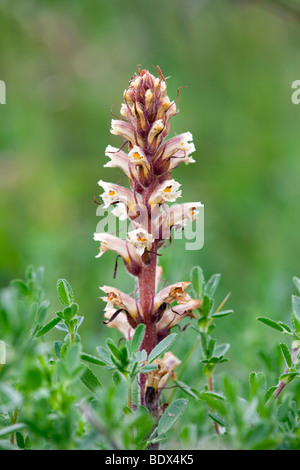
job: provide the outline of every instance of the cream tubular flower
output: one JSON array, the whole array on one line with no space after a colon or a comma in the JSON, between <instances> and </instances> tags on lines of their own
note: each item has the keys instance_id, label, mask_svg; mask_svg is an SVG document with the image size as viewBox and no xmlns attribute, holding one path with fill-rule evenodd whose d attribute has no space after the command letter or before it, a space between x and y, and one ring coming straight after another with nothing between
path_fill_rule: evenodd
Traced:
<instances>
[{"instance_id":1,"label":"cream tubular flower","mask_svg":"<svg viewBox=\"0 0 300 470\"><path fill-rule=\"evenodd\" d=\"M129 168L129 166L128 155L124 152L110 145L106 147L105 154L105 155L109 157L110 161L105 164L104 167L113 168L117 167L122 169L128 178L131 178L131 174Z\"/></svg>"},{"instance_id":2,"label":"cream tubular flower","mask_svg":"<svg viewBox=\"0 0 300 470\"><path fill-rule=\"evenodd\" d=\"M143 167L145 176L149 176L148 175L150 168L150 164L143 150L139 147L135 145L133 147L129 153L129 161L136 167Z\"/></svg>"},{"instance_id":3,"label":"cream tubular flower","mask_svg":"<svg viewBox=\"0 0 300 470\"><path fill-rule=\"evenodd\" d=\"M120 221L123 221L127 219L128 217L127 208L125 204L123 203L119 203L111 212L115 217L119 218Z\"/></svg>"},{"instance_id":4,"label":"cream tubular flower","mask_svg":"<svg viewBox=\"0 0 300 470\"><path fill-rule=\"evenodd\" d=\"M102 297L103 301L107 302L107 306L106 306L105 310L109 310L112 308L123 309L128 312L131 317L135 320L137 319L138 311L136 302L133 298L126 294L113 287L107 286L103 286L99 288L108 295L106 297Z\"/></svg>"},{"instance_id":5,"label":"cream tubular flower","mask_svg":"<svg viewBox=\"0 0 300 470\"><path fill-rule=\"evenodd\" d=\"M187 203L175 205L169 208L165 222L166 225L170 228L174 227L177 228L183 227L187 221L194 221L199 213L197 209L204 206L199 202L192 203Z\"/></svg>"},{"instance_id":6,"label":"cream tubular flower","mask_svg":"<svg viewBox=\"0 0 300 470\"><path fill-rule=\"evenodd\" d=\"M165 311L162 317L158 322L156 326L157 331L158 335L163 334L178 323L181 322L179 321L187 316L194 318L196 317L192 312L192 310L199 308L201 303L199 299L190 299L189 301L183 304L174 306L174 307L169 309Z\"/></svg>"},{"instance_id":7,"label":"cream tubular flower","mask_svg":"<svg viewBox=\"0 0 300 470\"><path fill-rule=\"evenodd\" d=\"M95 257L97 258L101 257L106 251L114 251L123 258L126 267L129 272L134 275L138 275L140 271L142 264L141 258L138 254L135 249L130 246L128 242L117 237L113 235L105 233L94 233L94 240L101 242L99 254Z\"/></svg>"},{"instance_id":8,"label":"cream tubular flower","mask_svg":"<svg viewBox=\"0 0 300 470\"><path fill-rule=\"evenodd\" d=\"M125 204L132 214L136 214L136 201L131 190L123 187L116 184L105 182L101 180L97 183L104 189L104 193L101 196L103 200L104 204L104 208L108 208L112 204L118 203L120 202Z\"/></svg>"},{"instance_id":9,"label":"cream tubular flower","mask_svg":"<svg viewBox=\"0 0 300 470\"><path fill-rule=\"evenodd\" d=\"M152 194L149 199L149 203L152 204L161 204L167 201L168 202L172 202L176 201L177 198L182 196L181 195L182 191L178 188L182 185L173 179L169 180L167 180L158 186Z\"/></svg>"},{"instance_id":10,"label":"cream tubular flower","mask_svg":"<svg viewBox=\"0 0 300 470\"><path fill-rule=\"evenodd\" d=\"M119 135L131 143L131 145L140 144L142 145L143 143L142 139L136 134L131 124L123 121L122 120L118 120L112 119L111 124L111 130L110 132L114 135Z\"/></svg>"},{"instance_id":11,"label":"cream tubular flower","mask_svg":"<svg viewBox=\"0 0 300 470\"><path fill-rule=\"evenodd\" d=\"M178 282L162 289L154 298L154 307L156 310L163 304L170 304L173 302L177 301L178 303L182 303L186 302L190 300L190 296L185 293L186 288L192 283L190 282Z\"/></svg>"},{"instance_id":12,"label":"cream tubular flower","mask_svg":"<svg viewBox=\"0 0 300 470\"><path fill-rule=\"evenodd\" d=\"M122 312L120 312L114 320L107 322L107 326L113 328L117 328L123 335L127 340L131 340L134 334L134 328L129 325L126 314ZM113 308L111 308L105 312L104 317L110 320L116 312L117 310Z\"/></svg>"},{"instance_id":13,"label":"cream tubular flower","mask_svg":"<svg viewBox=\"0 0 300 470\"><path fill-rule=\"evenodd\" d=\"M195 160L188 158L190 154L195 151L195 147L192 141L193 137L190 132L186 132L170 139L163 144L157 152L154 158L156 165L161 164L170 160L170 159L175 160L175 163L171 162L170 164L173 165L178 166L181 161L185 161L185 163L191 163Z\"/></svg>"},{"instance_id":14,"label":"cream tubular flower","mask_svg":"<svg viewBox=\"0 0 300 470\"><path fill-rule=\"evenodd\" d=\"M150 234L145 230L141 228L138 228L128 233L128 241L131 246L135 249L138 254L138 255L142 256L145 251L147 251L151 250L152 245L154 241L154 238L152 234Z\"/></svg>"},{"instance_id":15,"label":"cream tubular flower","mask_svg":"<svg viewBox=\"0 0 300 470\"><path fill-rule=\"evenodd\" d=\"M163 130L164 128L164 124L162 120L163 119L157 119L153 124L148 135L148 143L151 144L154 138L160 134Z\"/></svg>"}]
</instances>

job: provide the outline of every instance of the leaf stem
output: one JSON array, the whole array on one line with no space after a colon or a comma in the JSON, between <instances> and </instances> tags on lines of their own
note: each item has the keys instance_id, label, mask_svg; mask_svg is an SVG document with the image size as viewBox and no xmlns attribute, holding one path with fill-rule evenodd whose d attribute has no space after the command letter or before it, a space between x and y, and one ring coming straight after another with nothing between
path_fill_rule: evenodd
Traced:
<instances>
[{"instance_id":1,"label":"leaf stem","mask_svg":"<svg viewBox=\"0 0 300 470\"><path fill-rule=\"evenodd\" d=\"M177 376L177 380L180 380L192 355L195 350L200 342L202 338L198 337L195 342L188 354L182 366L181 367L179 372ZM171 393L170 397L169 398L169 402L171 402L176 392L176 388L174 388Z\"/></svg>"},{"instance_id":2,"label":"leaf stem","mask_svg":"<svg viewBox=\"0 0 300 470\"><path fill-rule=\"evenodd\" d=\"M209 391L212 392L214 391L213 384L213 380L212 373L208 375L208 383ZM220 432L218 423L215 421L214 420L214 425L215 431L218 436L220 436ZM214 409L211 410L214 411Z\"/></svg>"},{"instance_id":3,"label":"leaf stem","mask_svg":"<svg viewBox=\"0 0 300 470\"><path fill-rule=\"evenodd\" d=\"M16 424L18 416L18 408L15 408L12 421L12 425ZM10 438L10 442L13 446L15 442L15 433L13 433L15 432L11 433Z\"/></svg>"},{"instance_id":4,"label":"leaf stem","mask_svg":"<svg viewBox=\"0 0 300 470\"><path fill-rule=\"evenodd\" d=\"M277 388L274 392L274 398L277 399L279 395L285 387L288 384L281 380ZM293 349L292 357L291 360L292 364L293 364L297 356L299 348L297 347ZM285 372L286 373L290 372L289 371L289 368L287 368Z\"/></svg>"}]
</instances>

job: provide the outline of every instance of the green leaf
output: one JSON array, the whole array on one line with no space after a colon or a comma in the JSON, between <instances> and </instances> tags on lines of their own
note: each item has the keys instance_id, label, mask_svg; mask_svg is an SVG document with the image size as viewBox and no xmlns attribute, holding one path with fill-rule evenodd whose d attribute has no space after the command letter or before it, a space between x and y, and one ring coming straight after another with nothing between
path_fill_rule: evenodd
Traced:
<instances>
[{"instance_id":1,"label":"green leaf","mask_svg":"<svg viewBox=\"0 0 300 470\"><path fill-rule=\"evenodd\" d=\"M212 299L206 295L204 295L203 299L203 303L201 307L201 314L204 316L208 316L212 308L213 304L213 299Z\"/></svg>"},{"instance_id":2,"label":"green leaf","mask_svg":"<svg viewBox=\"0 0 300 470\"><path fill-rule=\"evenodd\" d=\"M215 348L214 353L216 357L223 357L229 349L230 348L230 344L229 343L226 343L218 345Z\"/></svg>"},{"instance_id":3,"label":"green leaf","mask_svg":"<svg viewBox=\"0 0 300 470\"><path fill-rule=\"evenodd\" d=\"M223 310L225 311L220 311L211 315L211 317L216 318L218 318L225 317L234 313L234 311L232 310Z\"/></svg>"},{"instance_id":4,"label":"green leaf","mask_svg":"<svg viewBox=\"0 0 300 470\"><path fill-rule=\"evenodd\" d=\"M144 366L139 370L143 373L147 373L151 372L155 370L157 370L157 365L153 364L148 364Z\"/></svg>"},{"instance_id":5,"label":"green leaf","mask_svg":"<svg viewBox=\"0 0 300 470\"><path fill-rule=\"evenodd\" d=\"M45 325L40 329L38 331L36 335L36 337L40 337L45 334L53 328L60 322L60 318L56 317L51 320Z\"/></svg>"},{"instance_id":6,"label":"green leaf","mask_svg":"<svg viewBox=\"0 0 300 470\"><path fill-rule=\"evenodd\" d=\"M123 375L118 371L114 371L113 376L113 380L116 386L117 384L117 387L120 383L124 382L125 379Z\"/></svg>"},{"instance_id":7,"label":"green leaf","mask_svg":"<svg viewBox=\"0 0 300 470\"><path fill-rule=\"evenodd\" d=\"M208 413L208 416L214 421L223 427L227 428L228 424L222 419L217 415L212 413Z\"/></svg>"},{"instance_id":8,"label":"green leaf","mask_svg":"<svg viewBox=\"0 0 300 470\"><path fill-rule=\"evenodd\" d=\"M279 321L278 324L283 327L283 329L286 331L282 331L285 333L289 335L291 335L292 332L290 327L288 325L281 321Z\"/></svg>"},{"instance_id":9,"label":"green leaf","mask_svg":"<svg viewBox=\"0 0 300 470\"><path fill-rule=\"evenodd\" d=\"M184 411L187 405L188 401L187 399L177 399L166 409L161 418L158 425L157 430L158 437L166 433L172 428Z\"/></svg>"},{"instance_id":10,"label":"green leaf","mask_svg":"<svg viewBox=\"0 0 300 470\"><path fill-rule=\"evenodd\" d=\"M107 346L115 357L116 358L120 361L122 362L122 356L121 352L116 345L113 340L109 338L108 340L107 338L106 344Z\"/></svg>"},{"instance_id":11,"label":"green leaf","mask_svg":"<svg viewBox=\"0 0 300 470\"><path fill-rule=\"evenodd\" d=\"M147 354L146 350L143 349L143 350L140 351L140 350L136 352L135 357L136 361L139 362L139 363L147 360Z\"/></svg>"},{"instance_id":12,"label":"green leaf","mask_svg":"<svg viewBox=\"0 0 300 470\"><path fill-rule=\"evenodd\" d=\"M61 331L68 332L68 328L67 327L63 322L59 322L59 323L55 325L56 328Z\"/></svg>"},{"instance_id":13,"label":"green leaf","mask_svg":"<svg viewBox=\"0 0 300 470\"><path fill-rule=\"evenodd\" d=\"M277 386L273 386L271 387L266 391L265 396L265 400L267 401L272 397L274 393L277 388Z\"/></svg>"},{"instance_id":14,"label":"green leaf","mask_svg":"<svg viewBox=\"0 0 300 470\"><path fill-rule=\"evenodd\" d=\"M111 365L112 363L111 357L110 354L104 347L100 346L96 348L98 354L101 360L105 362L106 364Z\"/></svg>"},{"instance_id":15,"label":"green leaf","mask_svg":"<svg viewBox=\"0 0 300 470\"><path fill-rule=\"evenodd\" d=\"M293 295L292 298L293 313L297 318L300 323L300 297Z\"/></svg>"},{"instance_id":16,"label":"green leaf","mask_svg":"<svg viewBox=\"0 0 300 470\"><path fill-rule=\"evenodd\" d=\"M206 358L208 354L207 349L207 336L204 332L200 332L201 340L201 347L204 355Z\"/></svg>"},{"instance_id":17,"label":"green leaf","mask_svg":"<svg viewBox=\"0 0 300 470\"><path fill-rule=\"evenodd\" d=\"M293 281L299 293L300 293L300 279L296 277L293 277Z\"/></svg>"},{"instance_id":18,"label":"green leaf","mask_svg":"<svg viewBox=\"0 0 300 470\"><path fill-rule=\"evenodd\" d=\"M60 341L55 341L54 344L54 350L57 357L57 358L61 358L62 357L61 354L61 349L63 345L64 344Z\"/></svg>"},{"instance_id":19,"label":"green leaf","mask_svg":"<svg viewBox=\"0 0 300 470\"><path fill-rule=\"evenodd\" d=\"M298 378L300 377L300 375L296 372L289 372L280 376L280 381L284 382L286 384L290 383L293 379Z\"/></svg>"},{"instance_id":20,"label":"green leaf","mask_svg":"<svg viewBox=\"0 0 300 470\"><path fill-rule=\"evenodd\" d=\"M16 441L19 448L24 449L25 447L25 443L24 438L21 432L17 431L16 434Z\"/></svg>"},{"instance_id":21,"label":"green leaf","mask_svg":"<svg viewBox=\"0 0 300 470\"><path fill-rule=\"evenodd\" d=\"M11 281L11 285L15 287L22 295L26 296L30 295L30 290L27 285L23 280L19 279L15 279Z\"/></svg>"},{"instance_id":22,"label":"green leaf","mask_svg":"<svg viewBox=\"0 0 300 470\"><path fill-rule=\"evenodd\" d=\"M203 273L202 269L198 266L196 266L192 268L190 277L192 285L199 299L202 299L203 293L204 282L205 282Z\"/></svg>"},{"instance_id":23,"label":"green leaf","mask_svg":"<svg viewBox=\"0 0 300 470\"><path fill-rule=\"evenodd\" d=\"M183 382L181 381L177 381L175 382L181 389L181 390L189 396L195 399L199 400L199 396L197 394L193 389Z\"/></svg>"},{"instance_id":24,"label":"green leaf","mask_svg":"<svg viewBox=\"0 0 300 470\"><path fill-rule=\"evenodd\" d=\"M278 331L283 332L283 327L277 322L270 319L266 317L258 317L257 320L274 329Z\"/></svg>"},{"instance_id":25,"label":"green leaf","mask_svg":"<svg viewBox=\"0 0 300 470\"><path fill-rule=\"evenodd\" d=\"M292 320L293 326L295 330L298 335L300 334L300 320L295 313L293 313Z\"/></svg>"},{"instance_id":26,"label":"green leaf","mask_svg":"<svg viewBox=\"0 0 300 470\"><path fill-rule=\"evenodd\" d=\"M151 363L171 346L174 342L178 334L174 333L169 335L165 338L153 349L149 355L148 359L148 363Z\"/></svg>"},{"instance_id":27,"label":"green leaf","mask_svg":"<svg viewBox=\"0 0 300 470\"><path fill-rule=\"evenodd\" d=\"M57 287L56 285L57 291L57 295L61 303L67 307L71 305L74 299L74 296L73 291L69 283L64 279L61 279L57 281Z\"/></svg>"},{"instance_id":28,"label":"green leaf","mask_svg":"<svg viewBox=\"0 0 300 470\"><path fill-rule=\"evenodd\" d=\"M288 348L285 343L280 343L280 347L284 358L288 367L291 367L292 363L291 355Z\"/></svg>"},{"instance_id":29,"label":"green leaf","mask_svg":"<svg viewBox=\"0 0 300 470\"><path fill-rule=\"evenodd\" d=\"M143 339L145 331L146 325L142 324L139 324L135 330L135 332L131 342L130 349L132 354L134 354L138 351Z\"/></svg>"},{"instance_id":30,"label":"green leaf","mask_svg":"<svg viewBox=\"0 0 300 470\"><path fill-rule=\"evenodd\" d=\"M97 377L92 371L90 368L86 367L85 371L84 372L80 378L81 381L90 391L95 392L97 388L101 387L101 384Z\"/></svg>"},{"instance_id":31,"label":"green leaf","mask_svg":"<svg viewBox=\"0 0 300 470\"><path fill-rule=\"evenodd\" d=\"M0 429L0 437L2 437L8 434L14 433L21 430L26 426L25 423L17 423L12 425L11 425L4 428Z\"/></svg>"},{"instance_id":32,"label":"green leaf","mask_svg":"<svg viewBox=\"0 0 300 470\"><path fill-rule=\"evenodd\" d=\"M101 360L94 356L86 353L82 353L81 355L81 359L84 361L101 366L105 366L106 364L106 362L101 361Z\"/></svg>"},{"instance_id":33,"label":"green leaf","mask_svg":"<svg viewBox=\"0 0 300 470\"><path fill-rule=\"evenodd\" d=\"M0 341L0 365L5 364L6 362L6 345L1 339Z\"/></svg>"},{"instance_id":34,"label":"green leaf","mask_svg":"<svg viewBox=\"0 0 300 470\"><path fill-rule=\"evenodd\" d=\"M214 276L213 274L207 283L206 282L204 293L210 298L212 298L219 284L221 276L221 274L214 274Z\"/></svg>"}]
</instances>

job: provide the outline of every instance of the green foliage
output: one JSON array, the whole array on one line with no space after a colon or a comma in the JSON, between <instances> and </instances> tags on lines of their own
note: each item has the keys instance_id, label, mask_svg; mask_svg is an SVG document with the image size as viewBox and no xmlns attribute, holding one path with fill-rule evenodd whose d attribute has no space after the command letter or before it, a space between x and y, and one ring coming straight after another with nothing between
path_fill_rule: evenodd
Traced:
<instances>
[{"instance_id":1,"label":"green foliage","mask_svg":"<svg viewBox=\"0 0 300 470\"><path fill-rule=\"evenodd\" d=\"M215 339L211 337L211 333L215 327L215 320L225 317L233 313L233 310L222 310L223 307L229 296L228 294L217 308L214 307L215 304L214 295L221 279L221 274L213 274L206 283L202 269L198 266L191 269L191 274L192 292L195 297L200 299L201 303L198 310L199 318L197 322L197 326L193 325L193 329L196 331L200 338L203 356L201 363L204 364L204 373L211 376L217 364L221 364L228 361L228 359L224 357L230 346L229 344L223 344L217 345Z\"/></svg>"},{"instance_id":2,"label":"green foliage","mask_svg":"<svg viewBox=\"0 0 300 470\"><path fill-rule=\"evenodd\" d=\"M62 305L53 318L47 319L50 304L44 297L42 286L42 269L27 269L25 280L19 280L1 292L0 300L1 330L0 379L0 449L124 449L128 450L145 449L151 444L159 444L166 448L174 440L176 448L185 447L189 448L198 447L202 440L210 439L212 447L256 450L263 449L300 449L300 404L291 383L298 387L296 379L300 377L297 356L299 344L297 313L298 300L293 296L292 328L284 322L258 317L261 322L292 340L292 352L286 343L280 342L276 356L260 352L268 372L250 372L247 388L225 373L221 378L218 371L227 362L230 351L228 342L217 342L215 326L228 296L215 309L215 298L221 275L214 275L206 283L202 270L198 267L192 270L192 293L202 301L197 316L189 328L189 335L194 333L196 341L187 358L178 369L178 377L170 393L166 388L164 398L169 404L156 422L146 407L140 405L137 394L137 378L140 373L147 374L156 370L155 359L161 357L172 345L176 347L181 335L172 333L157 345L148 357L146 351L140 349L146 329L142 324L138 326L131 341L117 342L111 338L91 352L84 352L79 330L83 320L70 283L61 279L58 284L58 299ZM284 385L277 401L275 395L278 385L272 384L273 371L279 369L277 379ZM188 384L180 379L186 367L192 367ZM180 395L173 400L174 393Z\"/></svg>"},{"instance_id":3,"label":"green foliage","mask_svg":"<svg viewBox=\"0 0 300 470\"><path fill-rule=\"evenodd\" d=\"M129 449L142 447L154 424L147 409L141 407L130 417L125 414L124 387L120 382L122 392L109 389L103 392L100 380L93 368L108 365L115 372L134 378L145 363L144 358L141 365L135 358L144 334L144 326L138 328L133 342L119 348L112 341L108 339L103 361L96 356L82 351L81 338L77 332L84 318L78 315L79 307L74 301L74 294L69 282L60 279L57 284L57 295L64 308L56 313L56 317L45 322L49 302L43 298L42 281L42 269L34 271L31 267L26 273L26 279L11 282L11 287L1 292L1 320L0 419L0 449L50 448L54 449L101 448L120 447ZM59 332L64 332L63 341L55 340L52 349L49 342L45 342L45 337L55 326ZM92 399L92 416L78 408L79 401L86 404ZM111 439L109 427L114 421L118 426L118 438ZM129 389L129 382L124 385ZM113 410L113 417L108 413Z\"/></svg>"}]
</instances>

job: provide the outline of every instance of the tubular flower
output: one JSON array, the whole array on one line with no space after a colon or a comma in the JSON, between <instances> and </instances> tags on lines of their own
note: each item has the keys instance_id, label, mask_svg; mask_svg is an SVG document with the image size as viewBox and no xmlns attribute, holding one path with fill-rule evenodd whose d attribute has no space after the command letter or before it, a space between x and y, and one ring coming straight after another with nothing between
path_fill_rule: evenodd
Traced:
<instances>
[{"instance_id":1,"label":"tubular flower","mask_svg":"<svg viewBox=\"0 0 300 470\"><path fill-rule=\"evenodd\" d=\"M134 145L130 152L129 153L129 160L131 164L131 169L133 166L132 173L132 174L136 174L141 170L142 170L144 178L147 179L151 168L150 163L147 158L143 150L139 147L135 145ZM140 174L140 178L142 177Z\"/></svg>"},{"instance_id":2,"label":"tubular flower","mask_svg":"<svg viewBox=\"0 0 300 470\"><path fill-rule=\"evenodd\" d=\"M104 189L104 193L101 196L103 200L104 204L104 208L108 208L112 204L118 203L120 202L124 203L127 207L132 213L136 213L136 207L137 203L131 191L118 185L104 182L101 180L97 183Z\"/></svg>"},{"instance_id":3,"label":"tubular flower","mask_svg":"<svg viewBox=\"0 0 300 470\"><path fill-rule=\"evenodd\" d=\"M121 168L128 178L131 178L131 175L129 167L128 155L124 152L110 145L106 148L105 155L108 156L111 160L104 165L104 167L112 168L116 167Z\"/></svg>"},{"instance_id":4,"label":"tubular flower","mask_svg":"<svg viewBox=\"0 0 300 470\"><path fill-rule=\"evenodd\" d=\"M108 319L107 325L108 327L117 328L123 335L127 340L131 340L134 334L134 329L129 323L126 314L122 312L119 312L117 316L113 319L111 318L116 314L117 310L113 308L109 308L111 309L105 311L104 317Z\"/></svg>"},{"instance_id":5,"label":"tubular flower","mask_svg":"<svg viewBox=\"0 0 300 470\"><path fill-rule=\"evenodd\" d=\"M136 302L133 298L126 294L113 287L103 286L99 288L108 295L106 297L102 297L103 301L107 302L107 306L106 306L105 310L109 310L112 308L122 309L126 311L136 321L138 314L138 307Z\"/></svg>"},{"instance_id":6,"label":"tubular flower","mask_svg":"<svg viewBox=\"0 0 300 470\"><path fill-rule=\"evenodd\" d=\"M164 228L175 229L181 228L185 226L187 221L191 221L192 222L196 219L199 212L197 209L204 206L199 202L193 203L187 203L174 205L170 208L167 211L164 218L162 219Z\"/></svg>"},{"instance_id":7,"label":"tubular flower","mask_svg":"<svg viewBox=\"0 0 300 470\"><path fill-rule=\"evenodd\" d=\"M167 287L163 289L155 296L154 301L154 308L158 309L162 304L170 304L176 301L183 304L186 298L186 301L190 300L190 296L184 292L191 283L189 282L178 282Z\"/></svg>"},{"instance_id":8,"label":"tubular flower","mask_svg":"<svg viewBox=\"0 0 300 470\"><path fill-rule=\"evenodd\" d=\"M136 278L136 291L137 300L115 288L104 286L100 288L107 294L103 299L107 304L105 311L108 326L118 328L126 338L132 338L133 331L139 323L145 323L146 329L140 349L145 349L148 355L154 348L182 318L193 315L192 310L200 306L200 300L192 299L186 290L190 282L178 282L156 292L162 270L157 267L157 257L164 253L159 253L168 237L164 236L173 228L183 228L186 222L195 220L201 203L184 203L168 207L168 203L174 202L182 195L181 184L172 178L172 170L178 167L181 162L187 164L195 162L191 156L195 149L191 132L186 132L166 140L170 130L170 119L178 113L176 103L167 96L167 83L158 66L159 77L155 77L147 70L141 70L132 78L124 92L124 102L121 107L122 120L113 118L111 125L111 133L126 140L120 148L108 146L104 154L110 159L104 166L120 168L129 179L129 188L124 188L116 184L99 181L99 185L104 189L102 196L105 209L112 204L116 205L113 211L114 215L122 220L129 219L131 227L123 239L107 233L94 233L94 239L101 242L98 258L110 249L123 258L126 269ZM151 379L155 386L152 390L165 384L178 362L171 361L172 357L169 355L164 357L157 372L148 376L148 384ZM141 404L146 404L153 412L157 412L157 396L146 395L146 375L141 373L140 382Z\"/></svg>"},{"instance_id":9,"label":"tubular flower","mask_svg":"<svg viewBox=\"0 0 300 470\"><path fill-rule=\"evenodd\" d=\"M97 258L101 257L106 251L114 251L123 258L126 267L130 273L134 275L138 275L140 271L142 265L142 261L136 250L132 248L125 240L120 239L116 236L105 233L94 233L94 240L101 242L99 254L95 257Z\"/></svg>"},{"instance_id":10,"label":"tubular flower","mask_svg":"<svg viewBox=\"0 0 300 470\"><path fill-rule=\"evenodd\" d=\"M161 204L167 201L168 202L172 202L176 201L177 198L182 196L181 195L182 191L177 189L182 185L173 179L171 180L167 180L160 184L152 194L149 199L149 203L152 204Z\"/></svg>"},{"instance_id":11,"label":"tubular flower","mask_svg":"<svg viewBox=\"0 0 300 470\"><path fill-rule=\"evenodd\" d=\"M154 238L152 234L150 234L145 230L141 228L132 231L128 233L128 240L130 245L134 247L137 253L141 256L142 256L145 251L147 251L151 250L152 245L154 241Z\"/></svg>"},{"instance_id":12,"label":"tubular flower","mask_svg":"<svg viewBox=\"0 0 300 470\"><path fill-rule=\"evenodd\" d=\"M170 329L176 325L184 318L188 316L192 318L196 318L192 311L200 307L201 303L199 299L191 299L184 304L180 305L176 305L176 306L165 311L162 317L158 322L156 326L157 333L160 339L163 339L168 334Z\"/></svg>"},{"instance_id":13,"label":"tubular flower","mask_svg":"<svg viewBox=\"0 0 300 470\"><path fill-rule=\"evenodd\" d=\"M172 378L172 380L176 380L175 369L180 365L181 361L171 352L167 352L161 360L155 360L154 362L157 366L157 370L149 373L147 378L146 387L150 387L154 389L154 390L163 389L166 385L169 378Z\"/></svg>"}]
</instances>

